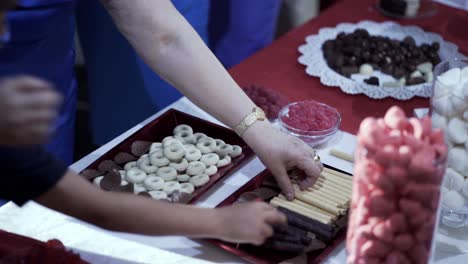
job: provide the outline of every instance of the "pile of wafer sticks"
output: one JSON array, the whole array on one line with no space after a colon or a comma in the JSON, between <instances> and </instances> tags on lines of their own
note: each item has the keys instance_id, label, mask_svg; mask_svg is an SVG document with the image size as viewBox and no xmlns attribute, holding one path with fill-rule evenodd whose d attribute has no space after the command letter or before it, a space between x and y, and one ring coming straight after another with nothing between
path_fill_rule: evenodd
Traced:
<instances>
[{"instance_id":1,"label":"pile of wafer sticks","mask_svg":"<svg viewBox=\"0 0 468 264\"><path fill-rule=\"evenodd\" d=\"M302 215L311 218L328 225L333 223L341 216L347 213L350 204L352 189L352 176L342 173L332 169L325 168L318 180L312 187L302 191L299 189L298 185L294 184L295 192L295 200L289 201L281 194L273 198L270 202L273 206L285 208Z\"/></svg>"}]
</instances>

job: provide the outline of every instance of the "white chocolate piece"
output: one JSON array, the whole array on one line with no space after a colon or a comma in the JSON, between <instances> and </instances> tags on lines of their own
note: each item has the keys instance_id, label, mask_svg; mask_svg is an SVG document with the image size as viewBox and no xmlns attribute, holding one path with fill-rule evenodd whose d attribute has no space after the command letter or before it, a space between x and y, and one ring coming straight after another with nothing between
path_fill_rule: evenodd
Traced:
<instances>
[{"instance_id":1,"label":"white chocolate piece","mask_svg":"<svg viewBox=\"0 0 468 264\"><path fill-rule=\"evenodd\" d=\"M141 156L136 162L137 167L139 167L142 162L150 155L147 154L145 154Z\"/></svg>"},{"instance_id":2,"label":"white chocolate piece","mask_svg":"<svg viewBox=\"0 0 468 264\"><path fill-rule=\"evenodd\" d=\"M426 72L424 76L426 81L427 82L433 82L434 78L434 76L432 72L427 72L427 74Z\"/></svg>"},{"instance_id":3,"label":"white chocolate piece","mask_svg":"<svg viewBox=\"0 0 468 264\"><path fill-rule=\"evenodd\" d=\"M187 169L188 165L188 161L186 159L182 159L179 163L173 162L172 161L169 165L169 167L171 167L175 169L179 172L185 171Z\"/></svg>"},{"instance_id":4,"label":"white chocolate piece","mask_svg":"<svg viewBox=\"0 0 468 264\"><path fill-rule=\"evenodd\" d=\"M165 157L169 159L171 161L179 161L185 156L186 152L182 144L172 144L165 147L163 152Z\"/></svg>"},{"instance_id":5,"label":"white chocolate piece","mask_svg":"<svg viewBox=\"0 0 468 264\"><path fill-rule=\"evenodd\" d=\"M202 174L205 172L206 166L204 163L197 161L192 161L194 162L190 162L188 166L187 171L186 171L188 175L197 175Z\"/></svg>"},{"instance_id":6,"label":"white chocolate piece","mask_svg":"<svg viewBox=\"0 0 468 264\"><path fill-rule=\"evenodd\" d=\"M466 199L467 197L468 199L468 179L465 179L463 185L462 189L462 193Z\"/></svg>"},{"instance_id":7,"label":"white chocolate piece","mask_svg":"<svg viewBox=\"0 0 468 264\"><path fill-rule=\"evenodd\" d=\"M146 157L145 159L141 161L138 167L146 173L149 174L155 173L158 169L158 167L151 164L149 157Z\"/></svg>"},{"instance_id":8,"label":"white chocolate piece","mask_svg":"<svg viewBox=\"0 0 468 264\"><path fill-rule=\"evenodd\" d=\"M359 71L360 74L370 76L373 72L373 67L369 64L365 63L360 66Z\"/></svg>"},{"instance_id":9,"label":"white chocolate piece","mask_svg":"<svg viewBox=\"0 0 468 264\"><path fill-rule=\"evenodd\" d=\"M464 204L464 199L461 194L455 191L451 190L452 191L448 191L443 197L443 204L449 209L454 210L458 210L462 208Z\"/></svg>"},{"instance_id":10,"label":"white chocolate piece","mask_svg":"<svg viewBox=\"0 0 468 264\"><path fill-rule=\"evenodd\" d=\"M127 171L125 178L127 181L136 184L142 184L145 179L147 175L144 171L136 167L134 167Z\"/></svg>"},{"instance_id":11,"label":"white chocolate piece","mask_svg":"<svg viewBox=\"0 0 468 264\"><path fill-rule=\"evenodd\" d=\"M207 167L205 171L205 175L206 174L209 176L211 176L217 173L218 169L216 165L212 165L208 167Z\"/></svg>"},{"instance_id":12,"label":"white chocolate piece","mask_svg":"<svg viewBox=\"0 0 468 264\"><path fill-rule=\"evenodd\" d=\"M468 66L464 67L461 71L460 76L461 78L466 77L468 77Z\"/></svg>"},{"instance_id":13,"label":"white chocolate piece","mask_svg":"<svg viewBox=\"0 0 468 264\"><path fill-rule=\"evenodd\" d=\"M98 176L93 179L93 184L97 185L95 186L100 186L100 183L104 177L105 176Z\"/></svg>"},{"instance_id":14,"label":"white chocolate piece","mask_svg":"<svg viewBox=\"0 0 468 264\"><path fill-rule=\"evenodd\" d=\"M119 170L119 175L120 173L121 178L124 178L126 174L126 170Z\"/></svg>"},{"instance_id":15,"label":"white chocolate piece","mask_svg":"<svg viewBox=\"0 0 468 264\"><path fill-rule=\"evenodd\" d=\"M173 134L176 134L181 131L186 131L191 133L192 134L193 134L193 130L190 126L185 124L181 124L181 125L176 126L173 131Z\"/></svg>"},{"instance_id":16,"label":"white chocolate piece","mask_svg":"<svg viewBox=\"0 0 468 264\"><path fill-rule=\"evenodd\" d=\"M209 180L209 176L205 174L200 174L202 175L199 175L191 177L190 182L191 183L196 187L199 187L206 184Z\"/></svg>"},{"instance_id":17,"label":"white chocolate piece","mask_svg":"<svg viewBox=\"0 0 468 264\"><path fill-rule=\"evenodd\" d=\"M216 165L220 159L220 158L217 154L213 153L203 154L200 160L202 162L208 167L214 165Z\"/></svg>"},{"instance_id":18,"label":"white chocolate piece","mask_svg":"<svg viewBox=\"0 0 468 264\"><path fill-rule=\"evenodd\" d=\"M468 137L464 122L458 118L454 118L449 121L447 131L450 140L455 144L462 144L466 141Z\"/></svg>"},{"instance_id":19,"label":"white chocolate piece","mask_svg":"<svg viewBox=\"0 0 468 264\"><path fill-rule=\"evenodd\" d=\"M149 193L152 198L156 200L160 200L167 199L167 194L165 192L161 191L150 191Z\"/></svg>"},{"instance_id":20,"label":"white chocolate piece","mask_svg":"<svg viewBox=\"0 0 468 264\"><path fill-rule=\"evenodd\" d=\"M188 144L194 143L193 136L192 132L188 131L180 131L176 133L175 133L174 137L183 143Z\"/></svg>"},{"instance_id":21,"label":"white chocolate piece","mask_svg":"<svg viewBox=\"0 0 468 264\"><path fill-rule=\"evenodd\" d=\"M419 70L415 70L417 71L412 72L410 76L411 78L422 77L423 77L423 75Z\"/></svg>"},{"instance_id":22,"label":"white chocolate piece","mask_svg":"<svg viewBox=\"0 0 468 264\"><path fill-rule=\"evenodd\" d=\"M451 96L441 96L443 97L435 98L432 102L432 104L435 110L440 114L447 117L451 117L455 115L455 110L451 102L450 97Z\"/></svg>"},{"instance_id":23,"label":"white chocolate piece","mask_svg":"<svg viewBox=\"0 0 468 264\"><path fill-rule=\"evenodd\" d=\"M403 86L406 84L406 78L404 77L398 80L398 81L402 87Z\"/></svg>"},{"instance_id":24,"label":"white chocolate piece","mask_svg":"<svg viewBox=\"0 0 468 264\"><path fill-rule=\"evenodd\" d=\"M183 192L189 194L193 193L195 188L194 189L194 185L191 183L188 182L180 184L180 192Z\"/></svg>"},{"instance_id":25,"label":"white chocolate piece","mask_svg":"<svg viewBox=\"0 0 468 264\"><path fill-rule=\"evenodd\" d=\"M456 85L459 82L460 78L461 71L460 68L453 68L449 70L437 77L438 82L439 81L444 85L448 87L452 87Z\"/></svg>"},{"instance_id":26,"label":"white chocolate piece","mask_svg":"<svg viewBox=\"0 0 468 264\"><path fill-rule=\"evenodd\" d=\"M241 147L237 145L233 145L232 148L233 146L233 152L230 154L228 155L232 158L235 158L241 155L242 153L242 149Z\"/></svg>"},{"instance_id":27,"label":"white chocolate piece","mask_svg":"<svg viewBox=\"0 0 468 264\"><path fill-rule=\"evenodd\" d=\"M227 155L227 156L224 157L220 159L216 165L218 168L226 166L230 164L231 162L231 157Z\"/></svg>"},{"instance_id":28,"label":"white chocolate piece","mask_svg":"<svg viewBox=\"0 0 468 264\"><path fill-rule=\"evenodd\" d=\"M191 149L187 149L186 152L185 159L190 162L194 161L198 161L201 157L202 156L201 151L197 148L189 148Z\"/></svg>"},{"instance_id":29,"label":"white chocolate piece","mask_svg":"<svg viewBox=\"0 0 468 264\"><path fill-rule=\"evenodd\" d=\"M468 154L465 150L465 149L458 147L454 147L449 150L448 157L448 167L453 169L459 173L463 175L468 175Z\"/></svg>"},{"instance_id":30,"label":"white chocolate piece","mask_svg":"<svg viewBox=\"0 0 468 264\"><path fill-rule=\"evenodd\" d=\"M402 86L402 85L399 80L398 81L390 82L384 82L382 85L382 87L391 88L397 88Z\"/></svg>"},{"instance_id":31,"label":"white chocolate piece","mask_svg":"<svg viewBox=\"0 0 468 264\"><path fill-rule=\"evenodd\" d=\"M145 187L143 185L139 184L134 184L134 194L138 194L138 193L147 191Z\"/></svg>"},{"instance_id":32,"label":"white chocolate piece","mask_svg":"<svg viewBox=\"0 0 468 264\"><path fill-rule=\"evenodd\" d=\"M128 171L129 170L134 167L137 167L137 163L136 161L133 161L126 163L124 167L124 170Z\"/></svg>"},{"instance_id":33,"label":"white chocolate piece","mask_svg":"<svg viewBox=\"0 0 468 264\"><path fill-rule=\"evenodd\" d=\"M447 124L447 119L443 116L439 114L435 111L432 114L431 118L432 120L432 124L435 128L439 128L445 130L446 130Z\"/></svg>"},{"instance_id":34,"label":"white chocolate piece","mask_svg":"<svg viewBox=\"0 0 468 264\"><path fill-rule=\"evenodd\" d=\"M462 188L464 181L464 177L460 174L454 170L450 168L448 168L445 174L444 182L444 186L449 190L460 191Z\"/></svg>"},{"instance_id":35,"label":"white chocolate piece","mask_svg":"<svg viewBox=\"0 0 468 264\"><path fill-rule=\"evenodd\" d=\"M152 152L149 154L149 158L151 163L152 164L159 167L167 166L170 162L168 158L165 157L162 149L156 149L156 150Z\"/></svg>"},{"instance_id":36,"label":"white chocolate piece","mask_svg":"<svg viewBox=\"0 0 468 264\"><path fill-rule=\"evenodd\" d=\"M417 67L417 70L423 73L425 73L432 72L433 68L433 67L432 63L428 62L426 62L421 64L420 63Z\"/></svg>"},{"instance_id":37,"label":"white chocolate piece","mask_svg":"<svg viewBox=\"0 0 468 264\"><path fill-rule=\"evenodd\" d=\"M207 137L207 135L203 133L194 133L193 136L194 144L198 143L200 140Z\"/></svg>"},{"instance_id":38,"label":"white chocolate piece","mask_svg":"<svg viewBox=\"0 0 468 264\"><path fill-rule=\"evenodd\" d=\"M169 181L165 182L163 190L167 195L169 195L176 191L180 191L180 186L179 182L175 181Z\"/></svg>"},{"instance_id":39,"label":"white chocolate piece","mask_svg":"<svg viewBox=\"0 0 468 264\"><path fill-rule=\"evenodd\" d=\"M183 175L178 175L176 179L179 182L188 182L190 180L191 176L186 174L181 174Z\"/></svg>"},{"instance_id":40,"label":"white chocolate piece","mask_svg":"<svg viewBox=\"0 0 468 264\"><path fill-rule=\"evenodd\" d=\"M144 181L143 186L148 190L160 190L164 188L165 181L160 177L154 176L148 176Z\"/></svg>"}]
</instances>

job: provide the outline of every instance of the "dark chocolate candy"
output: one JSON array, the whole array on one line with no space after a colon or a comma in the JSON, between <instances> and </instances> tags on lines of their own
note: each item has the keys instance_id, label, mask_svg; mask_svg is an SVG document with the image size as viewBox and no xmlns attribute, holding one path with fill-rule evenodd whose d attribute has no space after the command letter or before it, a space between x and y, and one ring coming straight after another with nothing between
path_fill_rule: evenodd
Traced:
<instances>
[{"instance_id":1,"label":"dark chocolate candy","mask_svg":"<svg viewBox=\"0 0 468 264\"><path fill-rule=\"evenodd\" d=\"M340 68L340 72L344 75L348 77L351 76L351 75L359 72L359 70L357 66L353 65L354 66L345 66Z\"/></svg>"},{"instance_id":2,"label":"dark chocolate candy","mask_svg":"<svg viewBox=\"0 0 468 264\"><path fill-rule=\"evenodd\" d=\"M104 173L93 169L87 169L80 173L80 175L89 180L91 180L98 176L100 176Z\"/></svg>"},{"instance_id":3,"label":"dark chocolate candy","mask_svg":"<svg viewBox=\"0 0 468 264\"><path fill-rule=\"evenodd\" d=\"M102 172L108 172L114 169L120 170L122 168L116 164L113 160L103 160L98 166L98 170Z\"/></svg>"},{"instance_id":4,"label":"dark chocolate candy","mask_svg":"<svg viewBox=\"0 0 468 264\"><path fill-rule=\"evenodd\" d=\"M379 86L379 79L377 77L373 76L369 78L364 80L364 82L368 84L373 85Z\"/></svg>"},{"instance_id":5,"label":"dark chocolate candy","mask_svg":"<svg viewBox=\"0 0 468 264\"><path fill-rule=\"evenodd\" d=\"M415 85L419 84L424 83L427 81L424 78L420 77L412 77L414 78L409 78L406 83L408 85Z\"/></svg>"},{"instance_id":6,"label":"dark chocolate candy","mask_svg":"<svg viewBox=\"0 0 468 264\"><path fill-rule=\"evenodd\" d=\"M123 152L119 152L114 158L115 163L119 164L117 165L122 165L128 162L134 161L138 159L137 158L129 153Z\"/></svg>"},{"instance_id":7,"label":"dark chocolate candy","mask_svg":"<svg viewBox=\"0 0 468 264\"><path fill-rule=\"evenodd\" d=\"M134 185L133 183L129 183L125 185L121 185L111 190L113 191L119 192L134 193Z\"/></svg>"},{"instance_id":8,"label":"dark chocolate candy","mask_svg":"<svg viewBox=\"0 0 468 264\"><path fill-rule=\"evenodd\" d=\"M282 207L278 207L278 210L284 213L287 217L288 221L288 225L297 227L299 228L315 234L324 241L328 241L333 238L334 234L334 227L331 225L327 225L318 221L294 212Z\"/></svg>"},{"instance_id":9,"label":"dark chocolate candy","mask_svg":"<svg viewBox=\"0 0 468 264\"><path fill-rule=\"evenodd\" d=\"M120 186L121 178L119 171L115 169L111 169L108 173L106 173L100 183L100 187L104 190L109 191L111 191L119 187Z\"/></svg>"},{"instance_id":10,"label":"dark chocolate candy","mask_svg":"<svg viewBox=\"0 0 468 264\"><path fill-rule=\"evenodd\" d=\"M137 157L139 157L143 155L147 152L148 152L149 148L152 143L153 142L146 141L142 141L138 140L138 141L133 142L131 146L131 153Z\"/></svg>"}]
</instances>

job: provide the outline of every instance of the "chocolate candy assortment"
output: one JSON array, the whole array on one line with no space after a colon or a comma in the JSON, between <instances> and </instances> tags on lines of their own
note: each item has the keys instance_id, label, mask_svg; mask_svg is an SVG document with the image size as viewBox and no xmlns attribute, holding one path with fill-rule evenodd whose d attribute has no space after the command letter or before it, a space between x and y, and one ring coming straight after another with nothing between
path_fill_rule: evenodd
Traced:
<instances>
[{"instance_id":1,"label":"chocolate candy assortment","mask_svg":"<svg viewBox=\"0 0 468 264\"><path fill-rule=\"evenodd\" d=\"M351 33L340 32L336 38L325 41L322 47L324 57L329 67L340 74L349 77L353 74L359 74L369 76L364 82L371 85L387 87L397 87L414 85L433 81L432 67L441 61L438 52L441 45L436 42L429 44L425 43L418 46L413 38L409 36L400 41L381 36L371 36L366 29L358 29ZM377 70L392 76L395 80L391 82L382 82L375 76L370 76Z\"/></svg>"},{"instance_id":2,"label":"chocolate candy assortment","mask_svg":"<svg viewBox=\"0 0 468 264\"><path fill-rule=\"evenodd\" d=\"M288 222L287 226L275 228L275 234L270 238L266 242L263 246L277 250L298 254L324 248L345 226L347 222L347 215L350 204L352 188L352 176L330 169L325 168L315 185L308 189L301 191L297 185L294 185L295 191L295 197L292 201L288 201L284 196L280 194L270 200L270 204L276 207L287 216ZM290 172L291 178L302 177L297 171Z\"/></svg>"},{"instance_id":3,"label":"chocolate candy assortment","mask_svg":"<svg viewBox=\"0 0 468 264\"><path fill-rule=\"evenodd\" d=\"M446 209L457 211L463 209L465 202L465 198L468 199L468 98L468 67L455 67L436 77L436 79L432 101L432 118L433 126L444 130L446 134L446 142L449 146L448 165L444 182L444 187L443 204Z\"/></svg>"},{"instance_id":4,"label":"chocolate candy assortment","mask_svg":"<svg viewBox=\"0 0 468 264\"><path fill-rule=\"evenodd\" d=\"M243 88L244 92L249 96L254 103L264 111L268 119L273 120L277 118L281 108L288 104L289 99L277 91L270 88L265 87L258 85L249 85L244 87Z\"/></svg>"},{"instance_id":5,"label":"chocolate candy assortment","mask_svg":"<svg viewBox=\"0 0 468 264\"><path fill-rule=\"evenodd\" d=\"M173 136L168 136L160 142L136 141L132 143L131 153L120 152L111 160L105 160L100 163L97 170L86 169L81 174L87 178L92 179L94 184L107 191L128 192L150 197L157 200L186 203L193 197L192 195L196 189L208 183L210 178L218 173L218 169L230 165L233 160L242 157L242 147L235 145L231 145L220 139L214 139L202 133L194 133L191 127L185 124L174 127Z\"/></svg>"},{"instance_id":6,"label":"chocolate candy assortment","mask_svg":"<svg viewBox=\"0 0 468 264\"><path fill-rule=\"evenodd\" d=\"M351 206L351 213L347 237L348 263L427 263L429 256L436 218L441 183L445 168L445 162L447 158L447 148L444 141L444 134L440 129L432 130L430 117L426 117L422 119L412 118L407 118L401 109L395 106L388 110L383 119L367 118L361 123L358 136L358 143L353 181L353 194Z\"/></svg>"}]
</instances>

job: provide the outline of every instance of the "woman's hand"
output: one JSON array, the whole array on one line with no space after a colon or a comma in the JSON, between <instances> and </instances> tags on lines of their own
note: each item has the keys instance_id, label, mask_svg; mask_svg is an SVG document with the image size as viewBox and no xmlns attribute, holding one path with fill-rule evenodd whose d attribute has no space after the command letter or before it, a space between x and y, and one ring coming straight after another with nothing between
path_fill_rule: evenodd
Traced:
<instances>
[{"instance_id":1,"label":"woman's hand","mask_svg":"<svg viewBox=\"0 0 468 264\"><path fill-rule=\"evenodd\" d=\"M7 78L0 80L0 144L5 145L22 145L41 144L45 142L51 131L51 126L57 115L58 107L61 102L61 96L57 94L49 83L36 78L25 76L19 76L17 77Z\"/></svg>"},{"instance_id":2,"label":"woman's hand","mask_svg":"<svg viewBox=\"0 0 468 264\"><path fill-rule=\"evenodd\" d=\"M256 245L261 245L269 237L273 235L273 225L280 225L288 223L285 215L276 210L276 209L268 204L261 202L250 202L248 203L243 203L217 209L221 220L220 226L223 228L220 239L235 243L250 243Z\"/></svg>"},{"instance_id":3,"label":"woman's hand","mask_svg":"<svg viewBox=\"0 0 468 264\"><path fill-rule=\"evenodd\" d=\"M284 194L290 200L294 198L294 190L292 186L291 180L287 172L292 169L297 169L303 172L303 177L295 179L299 185L300 189L304 190L310 187L315 183L324 167L320 161L315 161L314 158L316 154L315 151L301 140L286 134L272 127L270 123L266 121L257 121L243 134L243 138L256 153L264 164L273 174Z\"/></svg>"}]
</instances>

